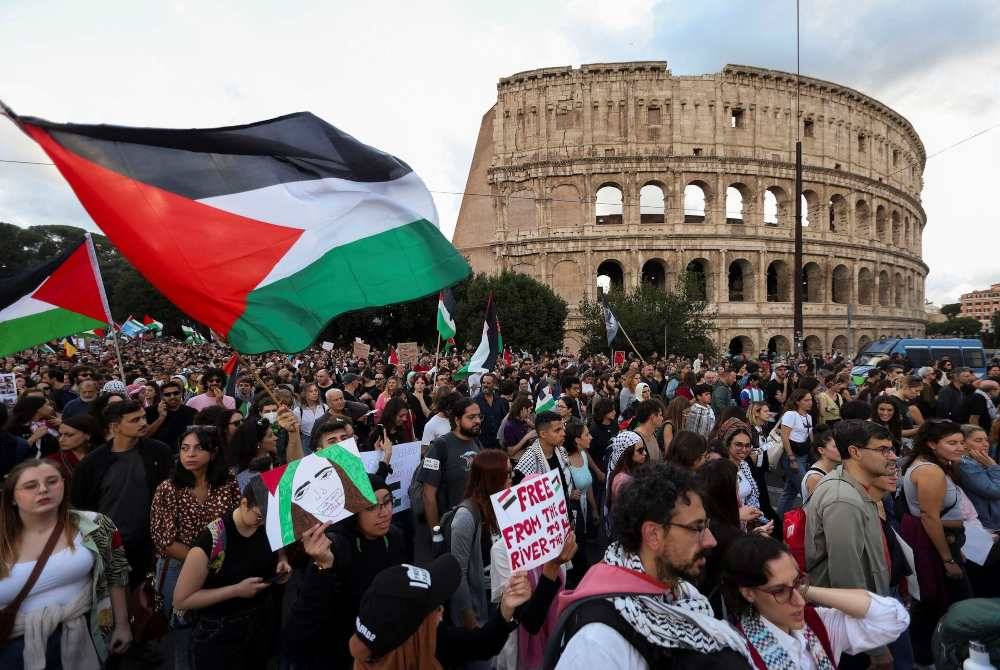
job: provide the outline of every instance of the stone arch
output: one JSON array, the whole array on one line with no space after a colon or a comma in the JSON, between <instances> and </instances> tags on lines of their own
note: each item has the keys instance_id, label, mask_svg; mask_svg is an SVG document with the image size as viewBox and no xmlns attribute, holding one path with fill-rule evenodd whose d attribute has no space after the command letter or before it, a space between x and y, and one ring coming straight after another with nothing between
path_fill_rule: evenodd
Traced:
<instances>
[{"instance_id":1,"label":"stone arch","mask_svg":"<svg viewBox=\"0 0 1000 670\"><path fill-rule=\"evenodd\" d=\"M835 267L832 276L831 294L832 302L840 304L849 304L851 300L851 273L847 266L842 264Z\"/></svg>"},{"instance_id":2,"label":"stone arch","mask_svg":"<svg viewBox=\"0 0 1000 670\"><path fill-rule=\"evenodd\" d=\"M666 262L661 259L657 258L646 261L641 268L640 282L644 285L649 285L655 288L662 290L666 289Z\"/></svg>"},{"instance_id":3,"label":"stone arch","mask_svg":"<svg viewBox=\"0 0 1000 670\"><path fill-rule=\"evenodd\" d=\"M820 223L820 199L815 190L807 189L802 191L802 223L803 227L818 226Z\"/></svg>"},{"instance_id":4,"label":"stone arch","mask_svg":"<svg viewBox=\"0 0 1000 670\"><path fill-rule=\"evenodd\" d=\"M879 305L885 307L891 306L892 300L892 292L891 279L889 274L886 270L882 270L878 276L878 287Z\"/></svg>"},{"instance_id":5,"label":"stone arch","mask_svg":"<svg viewBox=\"0 0 1000 670\"><path fill-rule=\"evenodd\" d=\"M876 207L875 220L875 239L884 243L888 241L887 234L887 216L885 207L881 205Z\"/></svg>"},{"instance_id":6,"label":"stone arch","mask_svg":"<svg viewBox=\"0 0 1000 670\"><path fill-rule=\"evenodd\" d=\"M782 335L775 335L768 340L767 349L769 353L779 354L788 354L791 350L791 345L789 339Z\"/></svg>"},{"instance_id":7,"label":"stone arch","mask_svg":"<svg viewBox=\"0 0 1000 670\"><path fill-rule=\"evenodd\" d=\"M848 233L848 209L847 202L843 195L839 194L835 194L831 196L828 206L828 217L829 229L831 232Z\"/></svg>"},{"instance_id":8,"label":"stone arch","mask_svg":"<svg viewBox=\"0 0 1000 670\"><path fill-rule=\"evenodd\" d=\"M902 234L902 226L900 214L897 210L893 210L891 214L891 218L892 242L895 247L903 247Z\"/></svg>"},{"instance_id":9,"label":"stone arch","mask_svg":"<svg viewBox=\"0 0 1000 670\"><path fill-rule=\"evenodd\" d=\"M846 356L848 352L849 342L845 335L841 334L834 337L834 338L831 344L831 350L834 352L838 352Z\"/></svg>"},{"instance_id":10,"label":"stone arch","mask_svg":"<svg viewBox=\"0 0 1000 670\"><path fill-rule=\"evenodd\" d=\"M643 224L662 224L665 220L665 198L663 186L656 182L648 182L640 188L640 222Z\"/></svg>"},{"instance_id":11,"label":"stone arch","mask_svg":"<svg viewBox=\"0 0 1000 670\"><path fill-rule=\"evenodd\" d=\"M858 353L862 352L872 341L870 337L866 335L862 335L858 338L857 351Z\"/></svg>"},{"instance_id":12,"label":"stone arch","mask_svg":"<svg viewBox=\"0 0 1000 670\"><path fill-rule=\"evenodd\" d=\"M731 356L735 356L741 354L753 355L755 352L753 340L749 337L745 335L734 336L730 341L728 349Z\"/></svg>"},{"instance_id":13,"label":"stone arch","mask_svg":"<svg viewBox=\"0 0 1000 670\"><path fill-rule=\"evenodd\" d=\"M685 223L701 223L706 221L711 207L711 190L707 182L700 180L694 180L685 186L683 199L684 219Z\"/></svg>"},{"instance_id":14,"label":"stone arch","mask_svg":"<svg viewBox=\"0 0 1000 670\"><path fill-rule=\"evenodd\" d=\"M693 296L696 300L709 301L713 294L712 289L712 279L709 260L702 258L697 258L690 261L685 268L685 272L690 275L692 284Z\"/></svg>"},{"instance_id":15,"label":"stone arch","mask_svg":"<svg viewBox=\"0 0 1000 670\"><path fill-rule=\"evenodd\" d=\"M552 268L552 287L555 292L566 300L570 306L578 305L585 292L585 287L582 269L576 261L567 259L557 262Z\"/></svg>"},{"instance_id":16,"label":"stone arch","mask_svg":"<svg viewBox=\"0 0 1000 670\"><path fill-rule=\"evenodd\" d=\"M895 307L900 308L904 306L906 296L905 292L903 276L900 272L895 272L893 279L893 295Z\"/></svg>"},{"instance_id":17,"label":"stone arch","mask_svg":"<svg viewBox=\"0 0 1000 670\"><path fill-rule=\"evenodd\" d=\"M874 275L870 269L866 267L862 267L859 271L858 276L857 287L858 303L862 305L873 305L875 296L875 286Z\"/></svg>"},{"instance_id":18,"label":"stone arch","mask_svg":"<svg viewBox=\"0 0 1000 670\"><path fill-rule=\"evenodd\" d=\"M783 260L774 260L767 266L766 281L766 298L768 302L787 302L791 301L791 269L787 262Z\"/></svg>"},{"instance_id":19,"label":"stone arch","mask_svg":"<svg viewBox=\"0 0 1000 670\"><path fill-rule=\"evenodd\" d=\"M870 240L873 236L873 232L871 228L871 214L869 204L864 200L859 199L855 206L855 235L860 239L869 238Z\"/></svg>"},{"instance_id":20,"label":"stone arch","mask_svg":"<svg viewBox=\"0 0 1000 670\"><path fill-rule=\"evenodd\" d=\"M580 192L576 186L571 184L559 184L550 191L550 220L553 228L578 228L585 219L584 215L583 202Z\"/></svg>"},{"instance_id":21,"label":"stone arch","mask_svg":"<svg viewBox=\"0 0 1000 670\"><path fill-rule=\"evenodd\" d=\"M748 260L740 258L732 261L729 265L728 272L728 298L730 302L751 302L755 300L754 294L755 280L753 266Z\"/></svg>"},{"instance_id":22,"label":"stone arch","mask_svg":"<svg viewBox=\"0 0 1000 670\"><path fill-rule=\"evenodd\" d=\"M618 261L614 259L608 259L603 261L598 265L597 270L596 282L599 287L606 292L613 290L624 290L624 270L622 264Z\"/></svg>"},{"instance_id":23,"label":"stone arch","mask_svg":"<svg viewBox=\"0 0 1000 670\"><path fill-rule=\"evenodd\" d=\"M596 224L601 225L619 225L623 223L623 214L624 208L623 193L620 187L614 183L605 183L597 189L595 199Z\"/></svg>"},{"instance_id":24,"label":"stone arch","mask_svg":"<svg viewBox=\"0 0 1000 670\"><path fill-rule=\"evenodd\" d=\"M726 224L741 224L745 222L747 211L747 206L752 200L750 189L746 184L740 183L735 183L728 186L726 190L725 210Z\"/></svg>"},{"instance_id":25,"label":"stone arch","mask_svg":"<svg viewBox=\"0 0 1000 670\"><path fill-rule=\"evenodd\" d=\"M536 198L534 191L526 189L520 189L510 194L507 198L507 222L509 231L522 232L534 231L537 227Z\"/></svg>"},{"instance_id":26,"label":"stone arch","mask_svg":"<svg viewBox=\"0 0 1000 670\"><path fill-rule=\"evenodd\" d=\"M774 185L769 187L764 191L763 198L763 223L767 225L786 225L788 220L788 206L790 199L788 195L782 187Z\"/></svg>"},{"instance_id":27,"label":"stone arch","mask_svg":"<svg viewBox=\"0 0 1000 670\"><path fill-rule=\"evenodd\" d=\"M812 262L804 264L802 271L802 297L804 302L817 303L822 303L824 300L824 286L823 271L819 264Z\"/></svg>"},{"instance_id":28,"label":"stone arch","mask_svg":"<svg viewBox=\"0 0 1000 670\"><path fill-rule=\"evenodd\" d=\"M803 343L803 350L810 355L821 355L824 353L822 339L816 335L809 335L804 338Z\"/></svg>"}]
</instances>

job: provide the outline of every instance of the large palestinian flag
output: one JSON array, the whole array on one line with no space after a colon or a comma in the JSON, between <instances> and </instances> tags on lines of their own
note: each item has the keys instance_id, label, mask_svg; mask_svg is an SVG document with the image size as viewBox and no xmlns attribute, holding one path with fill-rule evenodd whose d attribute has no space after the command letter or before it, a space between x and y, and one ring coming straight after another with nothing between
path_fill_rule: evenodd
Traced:
<instances>
[{"instance_id":1,"label":"large palestinian flag","mask_svg":"<svg viewBox=\"0 0 1000 670\"><path fill-rule=\"evenodd\" d=\"M10 354L47 341L96 328L103 328L112 322L92 242L88 234L81 242L42 266L11 275L0 276L0 356Z\"/></svg>"},{"instance_id":2,"label":"large palestinian flag","mask_svg":"<svg viewBox=\"0 0 1000 670\"><path fill-rule=\"evenodd\" d=\"M439 231L433 199L420 178L402 160L364 144L309 113L297 113L253 124L213 129L182 130L63 124L14 115L6 111L51 157L93 219L134 266L176 306L227 339L235 349L247 354L275 350L291 353L307 348L331 318L348 311L420 298L463 279L471 271L466 261Z\"/></svg>"}]
</instances>

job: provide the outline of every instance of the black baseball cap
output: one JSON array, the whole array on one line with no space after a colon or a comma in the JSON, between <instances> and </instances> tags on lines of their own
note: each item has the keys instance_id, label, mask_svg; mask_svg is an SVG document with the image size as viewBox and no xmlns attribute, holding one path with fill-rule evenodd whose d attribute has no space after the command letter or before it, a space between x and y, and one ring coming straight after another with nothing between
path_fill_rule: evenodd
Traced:
<instances>
[{"instance_id":1,"label":"black baseball cap","mask_svg":"<svg viewBox=\"0 0 1000 670\"><path fill-rule=\"evenodd\" d=\"M373 659L381 658L402 644L417 631L427 616L434 610L445 603L457 589L461 580L461 568L456 558L450 554L443 554L426 568L405 564L387 568L379 573L362 597L355 625L355 634L370 649Z\"/></svg>"}]
</instances>

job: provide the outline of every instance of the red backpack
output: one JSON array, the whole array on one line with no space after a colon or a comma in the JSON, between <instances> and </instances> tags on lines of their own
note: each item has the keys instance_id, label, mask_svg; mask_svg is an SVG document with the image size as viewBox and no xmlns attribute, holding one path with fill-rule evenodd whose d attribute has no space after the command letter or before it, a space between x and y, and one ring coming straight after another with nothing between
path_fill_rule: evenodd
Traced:
<instances>
[{"instance_id":1,"label":"red backpack","mask_svg":"<svg viewBox=\"0 0 1000 670\"><path fill-rule=\"evenodd\" d=\"M805 545L806 512L802 506L785 512L783 519L783 539L789 550L797 562L801 571L806 572Z\"/></svg>"}]
</instances>

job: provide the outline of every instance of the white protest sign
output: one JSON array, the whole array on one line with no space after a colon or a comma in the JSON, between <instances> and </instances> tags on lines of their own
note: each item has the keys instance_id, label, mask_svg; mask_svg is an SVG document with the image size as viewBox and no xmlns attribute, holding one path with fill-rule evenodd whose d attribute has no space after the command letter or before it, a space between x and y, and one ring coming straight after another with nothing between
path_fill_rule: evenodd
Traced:
<instances>
[{"instance_id":1,"label":"white protest sign","mask_svg":"<svg viewBox=\"0 0 1000 670\"><path fill-rule=\"evenodd\" d=\"M321 346L324 351L332 351L334 348L334 342L324 341Z\"/></svg>"},{"instance_id":2,"label":"white protest sign","mask_svg":"<svg viewBox=\"0 0 1000 670\"><path fill-rule=\"evenodd\" d=\"M543 475L524 480L520 484L490 496L499 528L508 552L511 571L530 570L542 565L560 555L566 536L571 529L568 518L566 497L563 491L558 470L553 470Z\"/></svg>"},{"instance_id":3,"label":"white protest sign","mask_svg":"<svg viewBox=\"0 0 1000 670\"><path fill-rule=\"evenodd\" d=\"M421 442L412 442L393 446L390 464L393 471L387 478L386 482L393 498L393 513L410 509L411 506L408 491L417 467L421 460ZM364 463L368 473L375 473L382 456L382 451L361 452L361 458Z\"/></svg>"},{"instance_id":4,"label":"white protest sign","mask_svg":"<svg viewBox=\"0 0 1000 670\"><path fill-rule=\"evenodd\" d=\"M16 375L13 373L0 373L0 403L13 407L17 400Z\"/></svg>"}]
</instances>

